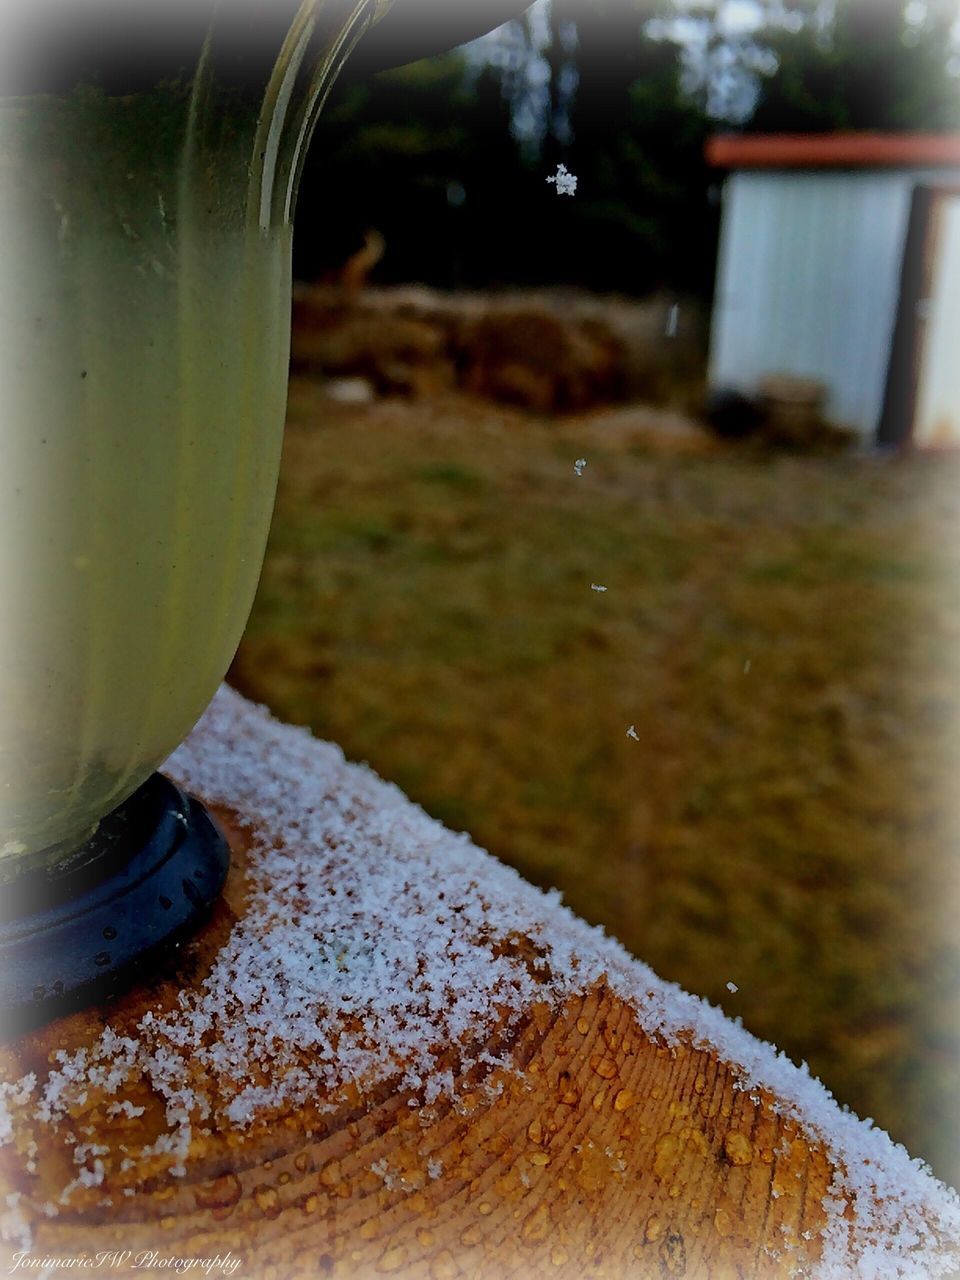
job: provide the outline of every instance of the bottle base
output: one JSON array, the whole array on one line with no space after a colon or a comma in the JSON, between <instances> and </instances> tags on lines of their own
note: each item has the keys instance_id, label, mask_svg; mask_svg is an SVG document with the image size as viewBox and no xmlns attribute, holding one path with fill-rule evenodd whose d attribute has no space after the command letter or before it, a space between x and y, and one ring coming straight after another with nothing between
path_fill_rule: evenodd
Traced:
<instances>
[{"instance_id":1,"label":"bottle base","mask_svg":"<svg viewBox=\"0 0 960 1280\"><path fill-rule=\"evenodd\" d=\"M226 839L202 805L157 772L100 823L94 834L68 863L28 871L4 887L0 901L0 1035L18 1034L92 1003L114 997L149 973L203 922L223 888L230 860Z\"/></svg>"}]
</instances>

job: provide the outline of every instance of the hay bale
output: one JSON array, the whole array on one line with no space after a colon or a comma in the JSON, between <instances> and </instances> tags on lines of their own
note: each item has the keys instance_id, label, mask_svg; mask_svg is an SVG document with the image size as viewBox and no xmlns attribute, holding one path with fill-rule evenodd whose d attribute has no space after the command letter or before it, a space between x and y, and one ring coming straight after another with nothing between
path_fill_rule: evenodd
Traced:
<instances>
[{"instance_id":1,"label":"hay bale","mask_svg":"<svg viewBox=\"0 0 960 1280\"><path fill-rule=\"evenodd\" d=\"M366 379L379 394L421 395L450 387L454 381L454 368L447 352L447 339L442 327L419 317L398 315L351 300L334 290L299 288L294 295L292 316L291 365L296 371L332 377L358 377Z\"/></svg>"},{"instance_id":2,"label":"hay bale","mask_svg":"<svg viewBox=\"0 0 960 1280\"><path fill-rule=\"evenodd\" d=\"M497 308L477 318L465 317L456 331L455 342L461 386L470 393L544 413L579 411L620 398L622 387L622 345L599 321L590 319L564 319L546 309L529 308L510 310Z\"/></svg>"}]
</instances>

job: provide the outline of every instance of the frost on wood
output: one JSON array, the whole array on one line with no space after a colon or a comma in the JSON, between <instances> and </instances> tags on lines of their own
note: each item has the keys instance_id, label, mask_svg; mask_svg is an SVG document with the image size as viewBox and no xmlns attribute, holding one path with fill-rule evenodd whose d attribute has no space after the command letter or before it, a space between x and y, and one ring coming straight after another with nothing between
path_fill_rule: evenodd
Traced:
<instances>
[{"instance_id":1,"label":"frost on wood","mask_svg":"<svg viewBox=\"0 0 960 1280\"><path fill-rule=\"evenodd\" d=\"M193 735L167 763L168 773L209 802L225 804L253 829L246 907L199 987L182 991L174 1009L147 1011L135 1028L107 1026L91 1046L59 1051L46 1071L0 1085L0 1141L9 1164L30 1158L20 1140L31 1122L69 1128L89 1095L125 1113L135 1081L145 1081L163 1105L165 1121L145 1152L174 1176L183 1174L193 1136L211 1130L238 1133L306 1103L335 1105L339 1090L356 1083L367 1089L391 1082L419 1107L458 1098L455 1073L438 1067L437 1053L452 1046L460 1054L460 1067L511 1066L484 1046L493 1032L516 1025L535 1001L560 1005L602 979L631 1007L646 1034L709 1049L737 1071L737 1088L770 1091L779 1109L823 1143L837 1172L828 1199L819 1277L938 1277L960 1265L960 1201L886 1135L840 1108L819 1082L710 1006L658 978L613 941L459 835L453 835L364 767L346 764L339 750L278 722L223 688ZM74 1143L73 1167L52 1201L30 1206L32 1215L57 1216L77 1197L106 1197L112 1179L133 1162L123 1144L91 1143L81 1132ZM531 939L544 962L538 970L504 942L519 936ZM23 1201L10 1206L6 1233L22 1240ZM401 1175L385 1164L378 1170L385 1184Z\"/></svg>"},{"instance_id":2,"label":"frost on wood","mask_svg":"<svg viewBox=\"0 0 960 1280\"><path fill-rule=\"evenodd\" d=\"M558 194L574 195L577 187L577 177L567 169L561 162L557 167L555 174L548 176L546 180L549 184L554 185Z\"/></svg>"}]
</instances>

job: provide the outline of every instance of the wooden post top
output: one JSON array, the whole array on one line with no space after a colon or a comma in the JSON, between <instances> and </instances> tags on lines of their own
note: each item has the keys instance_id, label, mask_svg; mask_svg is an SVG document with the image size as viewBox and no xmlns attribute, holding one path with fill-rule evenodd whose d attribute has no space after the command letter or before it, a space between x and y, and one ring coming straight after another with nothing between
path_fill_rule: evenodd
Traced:
<instances>
[{"instance_id":1,"label":"wooden post top","mask_svg":"<svg viewBox=\"0 0 960 1280\"><path fill-rule=\"evenodd\" d=\"M107 1006L74 1015L0 1047L0 1221L10 1265L25 1273L86 1256L88 1276L144 1271L255 1278L526 1277L939 1277L960 1268L960 1200L885 1134L843 1110L817 1081L708 1005L660 980L620 947L462 837L449 832L365 768L223 689L187 743L167 763L172 776L215 808L235 851L226 891L209 924L179 953L176 968Z\"/></svg>"}]
</instances>

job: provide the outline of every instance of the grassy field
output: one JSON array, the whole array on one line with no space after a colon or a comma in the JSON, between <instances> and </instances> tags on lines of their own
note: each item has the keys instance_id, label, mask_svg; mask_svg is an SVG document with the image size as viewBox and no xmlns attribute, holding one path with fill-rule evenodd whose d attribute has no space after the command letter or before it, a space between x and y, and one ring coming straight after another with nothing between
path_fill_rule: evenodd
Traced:
<instances>
[{"instance_id":1,"label":"grassy field","mask_svg":"<svg viewBox=\"0 0 960 1280\"><path fill-rule=\"evenodd\" d=\"M257 604L230 678L242 691L368 761L433 813L543 885L558 885L575 910L608 929L661 974L706 997L810 1066L846 1104L873 1118L950 1181L960 1181L960 945L956 926L960 689L960 462L955 458L787 457L714 446L645 410L620 410L577 420L541 421L458 398L339 407L307 380L294 380L277 512Z\"/></svg>"}]
</instances>

